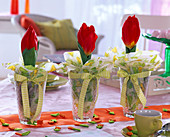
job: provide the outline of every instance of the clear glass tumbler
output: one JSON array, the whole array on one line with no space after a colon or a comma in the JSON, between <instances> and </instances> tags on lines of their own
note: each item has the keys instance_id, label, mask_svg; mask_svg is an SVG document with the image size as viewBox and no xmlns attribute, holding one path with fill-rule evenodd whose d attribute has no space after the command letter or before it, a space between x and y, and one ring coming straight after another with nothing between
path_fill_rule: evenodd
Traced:
<instances>
[{"instance_id":1,"label":"clear glass tumbler","mask_svg":"<svg viewBox=\"0 0 170 137\"><path fill-rule=\"evenodd\" d=\"M126 105L127 106L123 107L123 110L124 116L132 118L134 118L134 113L136 110L140 110L144 109L144 107L140 101L135 89L133 85L133 84L130 79L129 79L127 83L126 99ZM147 78L138 78L138 85L139 83L141 90L142 88L142 91L146 98L147 93L147 89L149 77L145 77ZM124 78L120 78L120 86L122 92L122 87L124 80Z\"/></svg>"},{"instance_id":2,"label":"clear glass tumbler","mask_svg":"<svg viewBox=\"0 0 170 137\"><path fill-rule=\"evenodd\" d=\"M83 122L91 121L92 120L95 107L95 105L97 97L97 82L98 82L96 78L91 79L88 86L84 101L83 118L84 119L80 119L80 117L78 115L78 107L79 99L82 87L83 82L84 80L79 78L77 79L70 79L70 83L72 91L72 103L73 107L72 111L73 115L73 119L76 121Z\"/></svg>"},{"instance_id":3,"label":"clear glass tumbler","mask_svg":"<svg viewBox=\"0 0 170 137\"><path fill-rule=\"evenodd\" d=\"M29 100L30 114L30 118L25 117L24 115L23 102L21 86L22 83L20 82L15 81L15 88L17 95L18 108L19 114L20 123L23 124L29 125L32 124L37 124L37 120L39 120L41 115L41 111L40 113L32 123L31 120L34 116L36 112L39 99L39 88L38 84L36 84L30 81L27 82L28 92ZM46 86L46 81L38 83L42 86L43 92L42 90L43 94L43 98L44 97ZM40 109L42 109L41 107Z\"/></svg>"}]
</instances>

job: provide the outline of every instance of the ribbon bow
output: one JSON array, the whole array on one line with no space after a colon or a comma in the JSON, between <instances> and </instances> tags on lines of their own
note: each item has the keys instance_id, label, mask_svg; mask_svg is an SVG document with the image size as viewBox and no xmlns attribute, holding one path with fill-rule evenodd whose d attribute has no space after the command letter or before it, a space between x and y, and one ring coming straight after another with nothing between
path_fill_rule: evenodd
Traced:
<instances>
[{"instance_id":1,"label":"ribbon bow","mask_svg":"<svg viewBox=\"0 0 170 137\"><path fill-rule=\"evenodd\" d=\"M41 85L38 83L46 81L47 77L47 73L45 72L41 72L42 76L38 77L35 77L35 76L31 78L30 79L26 77L19 74L16 74L15 72L14 76L14 80L18 82L21 82L21 87L22 101L23 105L24 115L26 118L30 118L31 117L30 114L29 98L29 95L27 82L29 81L33 82L33 83L38 85L39 89L38 105L37 106L35 114L31 120L32 124L33 122L41 112L43 101L43 89Z\"/></svg>"},{"instance_id":2,"label":"ribbon bow","mask_svg":"<svg viewBox=\"0 0 170 137\"><path fill-rule=\"evenodd\" d=\"M97 96L94 104L96 103L98 96L99 80L100 77L109 78L110 78L110 73L107 71L105 70L95 75L93 75L89 73L77 73L69 72L68 75L70 79L76 79L80 78L85 80L83 82L82 84L81 91L78 103L78 117L80 117L80 119L83 119L83 115L84 101L87 90L89 83L92 78L97 78Z\"/></svg>"},{"instance_id":3,"label":"ribbon bow","mask_svg":"<svg viewBox=\"0 0 170 137\"><path fill-rule=\"evenodd\" d=\"M146 104L146 98L143 93L141 88L138 82L138 78L144 78L150 76L151 72L149 71L147 71L139 73L133 74L129 74L125 71L120 69L117 73L118 77L120 77L125 78L123 82L121 94L121 99L120 103L124 108L126 105L126 95L127 87L127 83L129 79L131 80L136 92L138 96L140 101L141 101L142 105L145 106Z\"/></svg>"}]
</instances>

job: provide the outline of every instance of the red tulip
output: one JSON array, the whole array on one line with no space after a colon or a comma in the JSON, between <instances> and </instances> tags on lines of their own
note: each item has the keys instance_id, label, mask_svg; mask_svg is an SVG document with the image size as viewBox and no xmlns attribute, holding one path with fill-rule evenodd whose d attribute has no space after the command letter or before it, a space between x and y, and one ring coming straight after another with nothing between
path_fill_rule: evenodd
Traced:
<instances>
[{"instance_id":1,"label":"red tulip","mask_svg":"<svg viewBox=\"0 0 170 137\"><path fill-rule=\"evenodd\" d=\"M35 66L38 53L38 43L39 45L38 40L36 34L32 26L30 26L27 30L25 34L22 39L21 44L21 49L24 62L24 65L30 65Z\"/></svg>"},{"instance_id":2,"label":"red tulip","mask_svg":"<svg viewBox=\"0 0 170 137\"><path fill-rule=\"evenodd\" d=\"M132 49L136 44L139 38L140 34L140 28L138 19L135 17L135 14L132 18L130 15L124 23L122 29L122 39L127 48Z\"/></svg>"},{"instance_id":3,"label":"red tulip","mask_svg":"<svg viewBox=\"0 0 170 137\"><path fill-rule=\"evenodd\" d=\"M87 56L88 56L92 53L95 48L95 43L98 37L95 32L95 29L93 25L92 24L89 28L84 22L78 32L77 36L78 40L78 42L81 46L83 50L86 55Z\"/></svg>"},{"instance_id":4,"label":"red tulip","mask_svg":"<svg viewBox=\"0 0 170 137\"><path fill-rule=\"evenodd\" d=\"M38 46L37 48L38 44L38 40L35 32L32 26L29 26L29 27L26 32L22 39L21 44L21 48L22 54L25 49L29 50L33 48L34 46L36 51L37 49L38 51Z\"/></svg>"}]
</instances>

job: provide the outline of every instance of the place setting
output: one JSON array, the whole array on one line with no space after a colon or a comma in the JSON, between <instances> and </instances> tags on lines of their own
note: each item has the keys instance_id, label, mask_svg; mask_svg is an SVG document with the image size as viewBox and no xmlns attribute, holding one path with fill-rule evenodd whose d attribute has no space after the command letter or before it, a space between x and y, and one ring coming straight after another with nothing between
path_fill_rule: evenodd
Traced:
<instances>
[{"instance_id":1,"label":"place setting","mask_svg":"<svg viewBox=\"0 0 170 137\"><path fill-rule=\"evenodd\" d=\"M165 123L167 124L163 125L161 119L162 121L162 113L158 112L160 111L150 110L137 110L136 112L135 110L134 116L135 126L128 126L125 128L123 128L121 132L123 136L128 137L147 137L158 137L156 136L162 137L166 136L165 137L170 135L170 123Z\"/></svg>"}]
</instances>

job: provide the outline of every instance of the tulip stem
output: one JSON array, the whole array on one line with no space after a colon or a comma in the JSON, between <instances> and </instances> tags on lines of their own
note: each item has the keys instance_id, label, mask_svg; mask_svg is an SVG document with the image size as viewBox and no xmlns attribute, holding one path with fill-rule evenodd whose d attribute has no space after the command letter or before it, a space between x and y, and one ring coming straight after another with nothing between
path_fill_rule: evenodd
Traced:
<instances>
[{"instance_id":1,"label":"tulip stem","mask_svg":"<svg viewBox=\"0 0 170 137\"><path fill-rule=\"evenodd\" d=\"M84 52L84 51L80 44L78 42L78 48L80 52L81 57L83 64L84 65L87 61L91 59L91 54L87 56L86 55Z\"/></svg>"},{"instance_id":2,"label":"tulip stem","mask_svg":"<svg viewBox=\"0 0 170 137\"><path fill-rule=\"evenodd\" d=\"M126 53L135 52L136 52L136 44L134 47L130 49L131 48L126 47Z\"/></svg>"}]
</instances>

